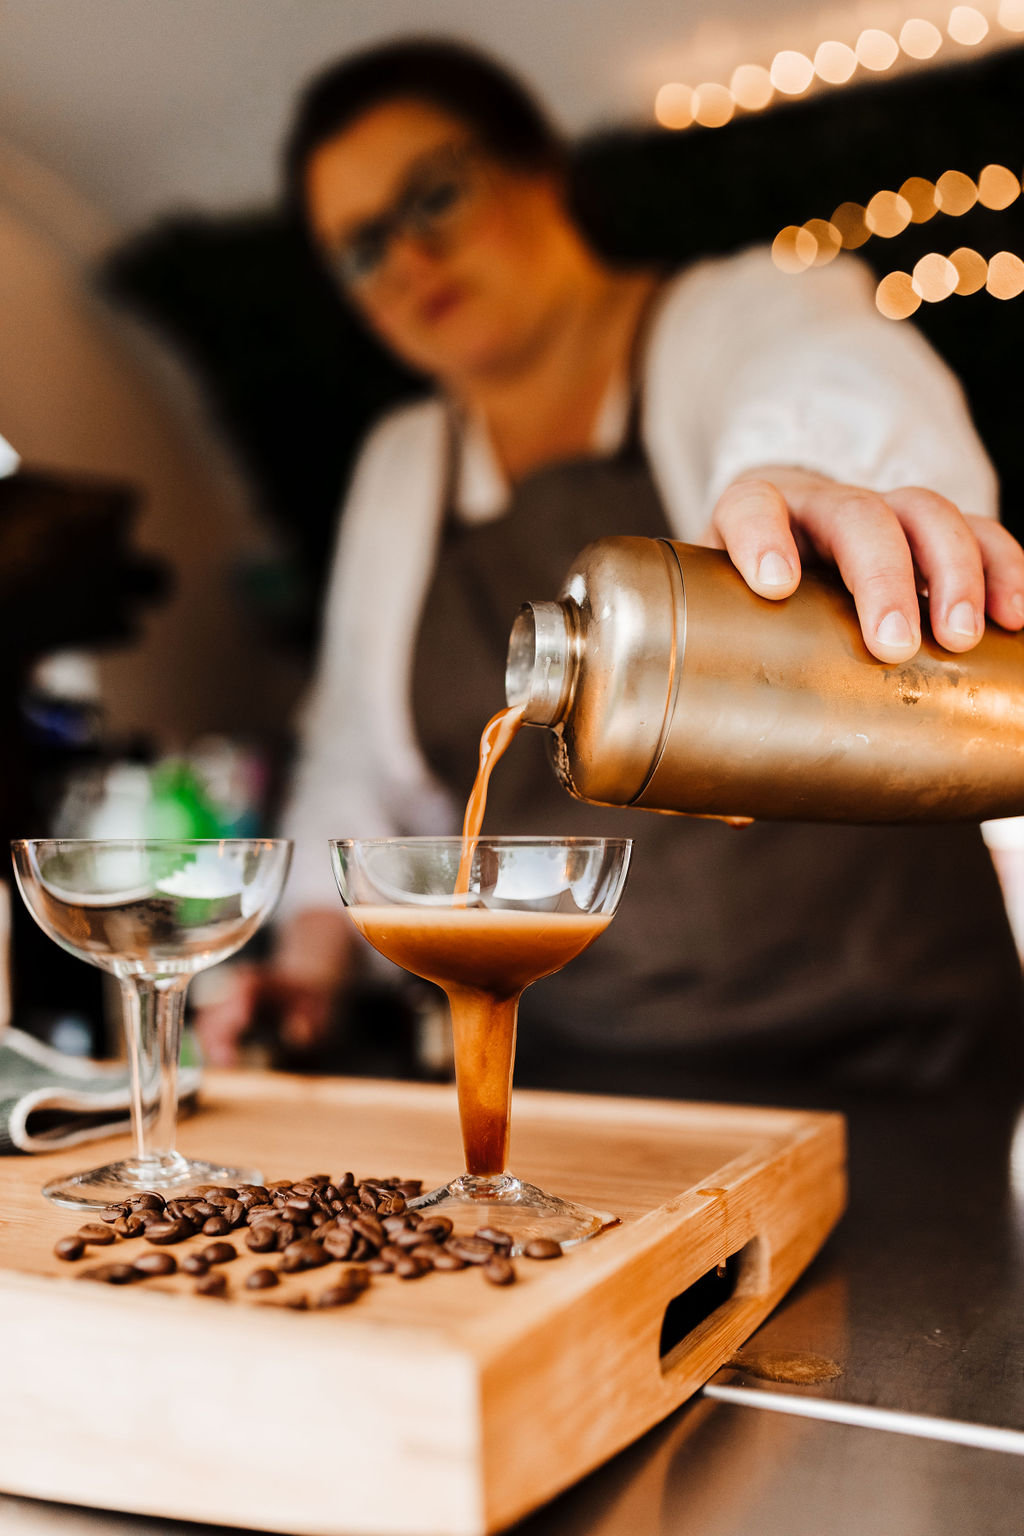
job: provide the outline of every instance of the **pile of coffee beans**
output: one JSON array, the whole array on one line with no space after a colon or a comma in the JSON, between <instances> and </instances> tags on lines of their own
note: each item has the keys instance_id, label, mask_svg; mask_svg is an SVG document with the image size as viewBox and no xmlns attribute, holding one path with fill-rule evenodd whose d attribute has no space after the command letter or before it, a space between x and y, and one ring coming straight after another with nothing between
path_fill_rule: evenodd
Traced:
<instances>
[{"instance_id":1,"label":"pile of coffee beans","mask_svg":"<svg viewBox=\"0 0 1024 1536\"><path fill-rule=\"evenodd\" d=\"M315 1298L317 1308L352 1304L368 1287L372 1277L391 1274L404 1281L421 1279L432 1272L456 1272L475 1265L490 1284L503 1287L516 1282L511 1235L495 1227L483 1227L471 1236L457 1235L448 1216L408 1208L422 1190L422 1181L393 1178L356 1179L349 1171L336 1181L322 1173L297 1181L280 1180L266 1185L198 1185L180 1197L167 1200L156 1192L142 1192L101 1212L101 1222L89 1222L54 1245L56 1257L75 1262L92 1247L108 1247L119 1240L143 1239L157 1250L144 1252L133 1263L107 1262L84 1270L81 1277L117 1285L182 1272L194 1277L196 1294L223 1297L230 1293L225 1267L239 1256L240 1249L227 1237L237 1231L250 1252L267 1256L267 1263L247 1274L244 1289L258 1292L277 1288L280 1276L315 1270L338 1261L345 1265L338 1278ZM525 1246L523 1255L536 1261L561 1257L561 1246L551 1239L535 1239ZM199 1235L211 1240L203 1248L192 1248L180 1262L164 1249ZM306 1297L288 1297L280 1304L306 1308Z\"/></svg>"}]
</instances>

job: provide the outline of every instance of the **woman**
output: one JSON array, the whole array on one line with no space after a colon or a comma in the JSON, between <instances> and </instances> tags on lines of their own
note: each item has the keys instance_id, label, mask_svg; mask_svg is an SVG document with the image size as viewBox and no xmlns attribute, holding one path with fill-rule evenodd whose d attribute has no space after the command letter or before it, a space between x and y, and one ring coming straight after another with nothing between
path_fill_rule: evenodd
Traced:
<instances>
[{"instance_id":1,"label":"woman","mask_svg":"<svg viewBox=\"0 0 1024 1536\"><path fill-rule=\"evenodd\" d=\"M518 602L554 594L579 547L604 533L670 536L724 547L752 589L770 599L793 592L805 556L834 561L854 596L867 647L884 662L909 659L921 641L914 565L927 585L933 633L952 652L973 647L988 615L1012 630L1024 624L1024 553L995 520L994 480L954 382L917 334L877 317L864 271L848 258L797 279L780 275L760 249L672 276L611 270L588 246L566 210L563 144L530 98L499 66L456 44L391 44L338 65L314 83L301 104L287 155L291 200L346 298L388 348L436 382L436 396L387 418L368 440L350 488L327 606L322 657L286 830L300 840L275 965L259 986L276 990L296 1041L322 1028L328 996L354 965L353 939L329 884L326 836L452 831L473 773L479 729L502 700L503 651ZM989 1023L1013 1007L1019 973L992 871L976 830L758 826L747 832L577 805L555 784L538 731L525 733L495 778L488 823L496 832L631 833L638 841L628 897L603 942L524 1001L521 1060L527 1076L622 1083L627 1063L639 1087L664 1086L666 1069L680 1063L683 1082L778 1070L870 1082L931 1080L958 1070ZM251 996L207 1019L207 1041L224 1059Z\"/></svg>"}]
</instances>

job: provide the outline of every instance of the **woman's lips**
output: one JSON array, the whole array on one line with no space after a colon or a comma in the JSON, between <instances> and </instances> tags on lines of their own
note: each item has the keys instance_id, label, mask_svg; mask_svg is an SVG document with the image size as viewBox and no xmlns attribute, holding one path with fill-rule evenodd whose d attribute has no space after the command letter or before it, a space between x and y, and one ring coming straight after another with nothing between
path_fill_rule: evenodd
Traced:
<instances>
[{"instance_id":1,"label":"woman's lips","mask_svg":"<svg viewBox=\"0 0 1024 1536\"><path fill-rule=\"evenodd\" d=\"M422 321L428 324L435 324L444 318L461 303L466 294L460 285L449 285L435 291L422 300L419 307Z\"/></svg>"}]
</instances>

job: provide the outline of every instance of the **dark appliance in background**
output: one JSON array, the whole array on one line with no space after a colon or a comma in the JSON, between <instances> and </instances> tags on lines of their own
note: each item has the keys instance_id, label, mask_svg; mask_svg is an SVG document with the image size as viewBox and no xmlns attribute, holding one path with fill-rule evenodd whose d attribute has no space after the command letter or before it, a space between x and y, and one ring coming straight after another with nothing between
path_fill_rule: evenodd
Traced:
<instances>
[{"instance_id":1,"label":"dark appliance in background","mask_svg":"<svg viewBox=\"0 0 1024 1536\"><path fill-rule=\"evenodd\" d=\"M33 666L41 657L64 649L109 647L128 643L137 635L139 608L162 598L170 589L170 573L164 563L132 549L131 532L140 496L131 486L90 476L68 476L29 469L0 480L0 858L5 861L2 878L14 886L8 845L12 838L48 835L53 807L71 768L98 759L105 747L98 712L35 695L30 684ZM15 892L12 901L12 1022L47 1039L56 1020L72 1015L86 1024L96 1052L103 1048L101 974L64 953L42 934Z\"/></svg>"}]
</instances>

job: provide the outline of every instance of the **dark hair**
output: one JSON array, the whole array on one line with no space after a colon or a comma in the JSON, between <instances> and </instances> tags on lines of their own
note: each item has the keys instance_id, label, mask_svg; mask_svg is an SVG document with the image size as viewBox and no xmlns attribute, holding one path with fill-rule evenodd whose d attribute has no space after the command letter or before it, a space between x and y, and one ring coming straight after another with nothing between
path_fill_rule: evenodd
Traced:
<instances>
[{"instance_id":1,"label":"dark hair","mask_svg":"<svg viewBox=\"0 0 1024 1536\"><path fill-rule=\"evenodd\" d=\"M307 221L304 178L308 162L319 147L378 106L400 99L414 99L435 106L466 124L495 160L519 170L562 174L567 156L565 141L528 90L504 67L473 46L445 39L407 39L374 47L334 63L311 81L302 96L284 149L285 193L289 212L305 228Z\"/></svg>"}]
</instances>

